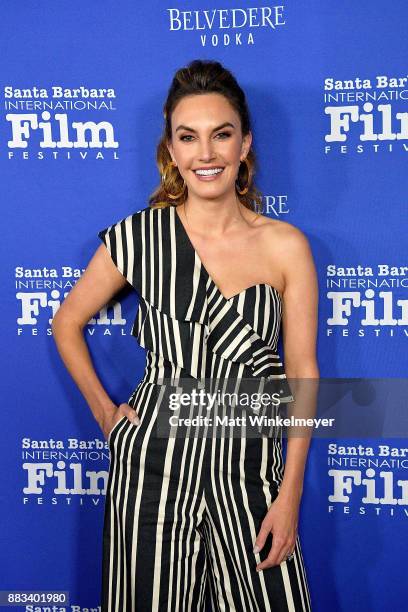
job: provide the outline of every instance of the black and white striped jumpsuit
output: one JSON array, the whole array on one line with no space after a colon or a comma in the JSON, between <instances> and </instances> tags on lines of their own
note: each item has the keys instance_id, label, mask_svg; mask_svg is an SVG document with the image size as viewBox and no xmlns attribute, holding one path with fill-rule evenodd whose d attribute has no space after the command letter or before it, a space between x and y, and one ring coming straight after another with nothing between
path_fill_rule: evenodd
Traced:
<instances>
[{"instance_id":1,"label":"black and white striped jumpsuit","mask_svg":"<svg viewBox=\"0 0 408 612\"><path fill-rule=\"evenodd\" d=\"M199 611L311 611L310 597L305 568L298 536L294 558L257 573L256 565L267 556L271 546L270 538L258 555L252 551L262 521L278 493L283 474L282 440L261 435L255 438L207 437L158 437L155 426L166 395L163 379L176 386L180 380L209 378L237 380L246 376L278 381L281 401L292 401L290 390L277 349L283 299L275 288L266 284L254 285L228 299L223 296L203 265L174 206L162 208L144 208L98 232L116 266L139 295L139 306L131 332L147 351L144 375L127 402L139 413L140 425L136 427L125 416L117 422L109 436L110 464L106 495L103 537L102 586L102 612Z\"/></svg>"}]
</instances>

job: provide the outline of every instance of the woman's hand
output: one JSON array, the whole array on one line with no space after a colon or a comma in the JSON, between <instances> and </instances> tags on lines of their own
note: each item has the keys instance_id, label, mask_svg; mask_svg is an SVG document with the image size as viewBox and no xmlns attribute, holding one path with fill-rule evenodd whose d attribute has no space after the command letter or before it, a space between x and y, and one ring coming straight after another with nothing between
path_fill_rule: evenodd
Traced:
<instances>
[{"instance_id":1,"label":"woman's hand","mask_svg":"<svg viewBox=\"0 0 408 612\"><path fill-rule=\"evenodd\" d=\"M270 507L261 525L261 527L255 542L254 552L259 553L262 549L269 534L272 533L272 546L267 558L256 566L256 570L259 571L282 563L288 555L292 553L295 547L297 534L300 498L296 495L287 496L282 492L280 492Z\"/></svg>"},{"instance_id":2,"label":"woman's hand","mask_svg":"<svg viewBox=\"0 0 408 612\"><path fill-rule=\"evenodd\" d=\"M136 411L132 408L126 403L121 403L118 407L109 412L105 412L103 420L101 424L101 428L107 440L109 439L109 436L115 426L122 417L125 416L135 425L139 425L140 421Z\"/></svg>"}]
</instances>

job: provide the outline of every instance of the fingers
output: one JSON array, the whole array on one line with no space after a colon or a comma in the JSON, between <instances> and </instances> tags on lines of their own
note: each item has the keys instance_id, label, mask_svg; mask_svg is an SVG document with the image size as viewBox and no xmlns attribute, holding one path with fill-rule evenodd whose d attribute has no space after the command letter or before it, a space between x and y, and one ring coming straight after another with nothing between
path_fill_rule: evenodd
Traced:
<instances>
[{"instance_id":1,"label":"fingers","mask_svg":"<svg viewBox=\"0 0 408 612\"><path fill-rule=\"evenodd\" d=\"M140 419L136 411L132 409L131 412L132 412L131 417L129 417L132 423L137 426L140 424Z\"/></svg>"},{"instance_id":2,"label":"fingers","mask_svg":"<svg viewBox=\"0 0 408 612\"><path fill-rule=\"evenodd\" d=\"M138 415L136 410L131 407L128 403L120 403L114 410L113 416L106 417L101 427L104 434L106 440L109 440L112 433L116 426L122 418L126 416L130 422L136 426L140 426L140 419ZM106 429L106 420L108 420L108 429ZM117 414L118 418L115 418Z\"/></svg>"},{"instance_id":3,"label":"fingers","mask_svg":"<svg viewBox=\"0 0 408 612\"><path fill-rule=\"evenodd\" d=\"M119 408L123 408L123 411L127 417L134 425L138 426L140 423L140 419L137 413L138 412L126 403L124 403L119 406Z\"/></svg>"},{"instance_id":4,"label":"fingers","mask_svg":"<svg viewBox=\"0 0 408 612\"><path fill-rule=\"evenodd\" d=\"M270 528L267 524L262 524L258 535L256 539L254 548L253 550L255 554L257 554L261 551L270 532Z\"/></svg>"},{"instance_id":5,"label":"fingers","mask_svg":"<svg viewBox=\"0 0 408 612\"><path fill-rule=\"evenodd\" d=\"M295 546L295 538L282 537L277 534L272 534L272 547L266 559L256 565L256 572L278 565L287 560L287 556L293 553Z\"/></svg>"}]
</instances>

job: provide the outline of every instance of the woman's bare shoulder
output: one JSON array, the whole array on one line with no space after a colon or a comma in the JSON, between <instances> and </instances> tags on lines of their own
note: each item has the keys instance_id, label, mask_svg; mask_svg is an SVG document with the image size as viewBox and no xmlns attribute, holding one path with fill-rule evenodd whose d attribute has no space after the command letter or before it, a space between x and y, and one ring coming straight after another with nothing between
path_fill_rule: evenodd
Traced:
<instances>
[{"instance_id":1,"label":"woman's bare shoulder","mask_svg":"<svg viewBox=\"0 0 408 612\"><path fill-rule=\"evenodd\" d=\"M259 214L254 225L257 225L261 231L263 239L269 244L279 247L285 245L285 250L286 254L293 249L295 251L303 250L309 248L309 243L305 233L292 223L279 219L274 219L265 215Z\"/></svg>"}]
</instances>

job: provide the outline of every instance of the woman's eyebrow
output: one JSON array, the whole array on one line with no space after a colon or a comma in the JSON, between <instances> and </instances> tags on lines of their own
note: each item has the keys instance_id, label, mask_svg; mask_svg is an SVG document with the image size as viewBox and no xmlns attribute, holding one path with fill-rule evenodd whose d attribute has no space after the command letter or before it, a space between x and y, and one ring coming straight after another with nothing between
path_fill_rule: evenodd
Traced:
<instances>
[{"instance_id":1,"label":"woman's eyebrow","mask_svg":"<svg viewBox=\"0 0 408 612\"><path fill-rule=\"evenodd\" d=\"M216 127L212 130L212 132L216 131L220 129L228 126L229 127L235 128L235 127L232 123L228 122L224 122L224 123ZM182 129L192 132L196 132L197 131L192 128L184 125L180 125L176 128L175 132Z\"/></svg>"}]
</instances>

